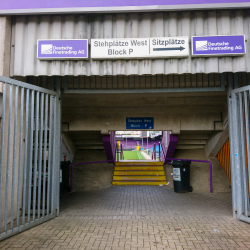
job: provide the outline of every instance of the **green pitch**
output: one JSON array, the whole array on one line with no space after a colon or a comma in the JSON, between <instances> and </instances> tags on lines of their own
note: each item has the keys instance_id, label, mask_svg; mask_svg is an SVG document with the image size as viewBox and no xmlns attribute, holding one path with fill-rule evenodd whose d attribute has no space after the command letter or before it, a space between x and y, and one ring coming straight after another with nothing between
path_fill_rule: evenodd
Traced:
<instances>
[{"instance_id":1,"label":"green pitch","mask_svg":"<svg viewBox=\"0 0 250 250\"><path fill-rule=\"evenodd\" d=\"M124 160L141 160L145 159L142 154L138 151L123 151L124 156Z\"/></svg>"}]
</instances>

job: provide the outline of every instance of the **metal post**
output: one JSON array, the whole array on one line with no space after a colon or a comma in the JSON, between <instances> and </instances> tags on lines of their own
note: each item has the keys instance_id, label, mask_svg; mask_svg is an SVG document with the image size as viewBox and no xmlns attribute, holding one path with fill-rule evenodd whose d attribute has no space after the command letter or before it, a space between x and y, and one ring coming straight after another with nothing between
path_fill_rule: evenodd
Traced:
<instances>
[{"instance_id":1,"label":"metal post","mask_svg":"<svg viewBox=\"0 0 250 250\"><path fill-rule=\"evenodd\" d=\"M55 207L56 211L56 216L59 216L59 206L60 198L59 200L60 194L60 171L61 153L61 117L62 111L61 98L61 77L56 77L56 91L58 92L57 103L57 126L58 134L57 143L57 147L56 147L58 151L56 155L57 155L57 165L55 174L55 179L57 180L56 185L56 197L55 201L56 201Z\"/></svg>"},{"instance_id":2,"label":"metal post","mask_svg":"<svg viewBox=\"0 0 250 250\"><path fill-rule=\"evenodd\" d=\"M240 165L241 164L239 154L240 152L239 145L240 147L238 138L240 138L240 136L238 124L238 113L239 113L237 97L236 94L234 94L232 95L233 103L233 115L232 119L233 123L234 131L233 141L234 145L235 145L233 155L234 153L234 165L235 183L236 192L235 193L236 197L236 201L237 217L241 215L242 215L243 209L242 211L243 205L243 201L241 180Z\"/></svg>"},{"instance_id":3,"label":"metal post","mask_svg":"<svg viewBox=\"0 0 250 250\"><path fill-rule=\"evenodd\" d=\"M22 154L23 134L23 122L24 104L24 88L21 88L21 94L20 111L20 125L19 134L20 132L19 141L19 152L18 169L18 186L17 203L17 227L19 227L19 217L20 205L20 201L21 183L21 176Z\"/></svg>"},{"instance_id":4,"label":"metal post","mask_svg":"<svg viewBox=\"0 0 250 250\"><path fill-rule=\"evenodd\" d=\"M228 113L229 129L229 133L230 153L230 161L231 177L232 197L232 207L233 217L236 218L236 213L237 207L236 196L235 177L234 158L234 145L233 140L234 132L232 114L233 116L232 109L232 99L229 97L231 96L231 92L233 89L233 75L232 73L228 73L228 90L227 94L228 98ZM224 73L222 74L221 75L221 82L223 82L225 81L225 77Z\"/></svg>"},{"instance_id":5,"label":"metal post","mask_svg":"<svg viewBox=\"0 0 250 250\"><path fill-rule=\"evenodd\" d=\"M20 87L16 86L15 99L15 106L14 111L15 109L14 118L14 134L13 151L13 155L12 172L12 182L11 199L11 230L13 230L14 211L14 200L15 182L16 164L16 153L17 147L16 143L17 139L17 124L18 106L18 102L19 88Z\"/></svg>"},{"instance_id":6,"label":"metal post","mask_svg":"<svg viewBox=\"0 0 250 250\"><path fill-rule=\"evenodd\" d=\"M2 188L3 176L4 156L4 144L5 126L5 118L6 100L6 83L3 83L3 96L2 113L2 122L1 139L0 157L0 224L2 220L1 218L2 214L2 199L3 195L2 194L3 190Z\"/></svg>"},{"instance_id":7,"label":"metal post","mask_svg":"<svg viewBox=\"0 0 250 250\"><path fill-rule=\"evenodd\" d=\"M243 93L239 93L239 102L240 114L239 112L240 120L240 127L239 125L240 131L240 141L243 142L240 146L241 148L239 157L240 155L242 162L241 167L242 165L241 172L241 176L242 190L244 190L243 200L244 208L244 214L246 215L248 214L249 202L249 198L245 199L245 197L248 197L247 175L246 162L246 158L245 139L244 127L245 123L244 115L243 98Z\"/></svg>"},{"instance_id":8,"label":"metal post","mask_svg":"<svg viewBox=\"0 0 250 250\"><path fill-rule=\"evenodd\" d=\"M12 109L13 89L13 85L10 85L9 98L9 110L8 131L8 135L7 154L7 160L6 171L6 175L5 194L5 210L4 217L5 215L4 224L4 231L7 231L7 226L8 208L8 204L9 192L8 194L9 188L9 181L10 163L10 154L11 148L12 126Z\"/></svg>"},{"instance_id":9,"label":"metal post","mask_svg":"<svg viewBox=\"0 0 250 250\"><path fill-rule=\"evenodd\" d=\"M40 114L39 133L40 131L39 138L39 154L38 171L38 218L40 218L41 199L41 187L42 179L41 175L42 171L42 152L43 136L44 122L43 124L44 118L43 120L44 114L44 93L42 93L41 96Z\"/></svg>"}]
</instances>

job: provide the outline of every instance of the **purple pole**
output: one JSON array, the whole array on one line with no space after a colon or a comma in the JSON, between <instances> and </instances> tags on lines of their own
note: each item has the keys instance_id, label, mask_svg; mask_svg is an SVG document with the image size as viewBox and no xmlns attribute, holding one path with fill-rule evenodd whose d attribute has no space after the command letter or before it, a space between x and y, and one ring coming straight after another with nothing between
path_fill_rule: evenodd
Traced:
<instances>
[{"instance_id":1,"label":"purple pole","mask_svg":"<svg viewBox=\"0 0 250 250\"><path fill-rule=\"evenodd\" d=\"M189 161L194 162L200 162L209 163L210 167L210 193L213 193L212 177L212 163L209 161L199 160L183 159L167 158L164 159L168 160L172 160L170 161L175 160Z\"/></svg>"}]
</instances>

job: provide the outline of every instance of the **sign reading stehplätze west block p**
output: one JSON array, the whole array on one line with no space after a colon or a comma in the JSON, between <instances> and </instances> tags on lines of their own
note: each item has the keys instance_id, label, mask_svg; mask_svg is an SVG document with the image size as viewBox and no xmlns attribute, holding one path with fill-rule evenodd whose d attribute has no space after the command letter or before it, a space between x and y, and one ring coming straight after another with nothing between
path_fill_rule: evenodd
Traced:
<instances>
[{"instance_id":1,"label":"sign reading stehpl\u00e4tze west block p","mask_svg":"<svg viewBox=\"0 0 250 250\"><path fill-rule=\"evenodd\" d=\"M164 58L181 57L185 57L189 56L189 48L188 37L158 37L154 38L130 38L98 39L91 39L91 58L96 60L109 59L114 59L112 60L121 59L129 59L133 58L137 59L150 58Z\"/></svg>"},{"instance_id":2,"label":"sign reading stehpl\u00e4tze west block p","mask_svg":"<svg viewBox=\"0 0 250 250\"><path fill-rule=\"evenodd\" d=\"M230 35L226 36L193 36L192 39L192 56L240 56L245 54L246 52L245 41L245 36L243 35Z\"/></svg>"},{"instance_id":3,"label":"sign reading stehpl\u00e4tze west block p","mask_svg":"<svg viewBox=\"0 0 250 250\"><path fill-rule=\"evenodd\" d=\"M40 60L81 60L88 59L88 39L62 39L54 40L51 39L47 40L38 40L37 43L37 58Z\"/></svg>"}]
</instances>

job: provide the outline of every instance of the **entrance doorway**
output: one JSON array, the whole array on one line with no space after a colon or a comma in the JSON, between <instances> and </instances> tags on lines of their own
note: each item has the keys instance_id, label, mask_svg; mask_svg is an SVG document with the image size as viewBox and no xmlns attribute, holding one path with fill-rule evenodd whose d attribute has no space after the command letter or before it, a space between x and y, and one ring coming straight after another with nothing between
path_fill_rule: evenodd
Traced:
<instances>
[{"instance_id":1,"label":"entrance doorway","mask_svg":"<svg viewBox=\"0 0 250 250\"><path fill-rule=\"evenodd\" d=\"M162 141L163 131L115 131L115 137L117 144L118 148L117 155L117 160L160 160L160 153L162 150Z\"/></svg>"}]
</instances>

